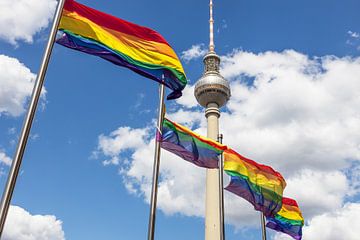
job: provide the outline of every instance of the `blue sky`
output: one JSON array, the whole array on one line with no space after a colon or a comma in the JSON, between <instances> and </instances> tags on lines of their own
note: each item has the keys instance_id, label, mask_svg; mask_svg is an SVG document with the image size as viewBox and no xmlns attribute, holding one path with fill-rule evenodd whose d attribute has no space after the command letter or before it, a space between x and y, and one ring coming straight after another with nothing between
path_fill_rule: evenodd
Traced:
<instances>
[{"instance_id":1,"label":"blue sky","mask_svg":"<svg viewBox=\"0 0 360 240\"><path fill-rule=\"evenodd\" d=\"M270 165L283 173L288 183L287 196L297 199L305 217L304 239L356 239L359 233L353 229L360 224L358 220L350 221L351 217L360 214L359 194L360 190L360 139L357 134L360 125L358 93L360 89L360 28L359 1L287 1L283 0L261 1L215 1L215 39L216 51L222 58L222 73L231 83L233 96L219 120L225 141L241 153L259 162ZM149 208L148 199L153 149L154 121L157 115L158 84L100 59L55 45L46 77L44 94L38 109L12 201L11 215L4 239L18 240L32 234L37 239L146 239ZM48 25L55 6L54 0L5 0L0 6L0 184L2 192L20 131L35 75L38 70L49 30ZM192 86L203 72L202 59L208 45L208 1L143 1L85 1L81 3L130 21L153 28L165 37L181 58L189 80L189 86L180 100L167 103L169 117L204 134L206 126L203 111L196 103L192 94ZM205 172L168 153L163 153L160 185L158 218L156 224L156 239L200 239L204 237L203 200ZM227 222L227 239L260 239L259 216L245 201L226 194ZM268 229L271 239L288 239L282 235L276 235ZM323 231L323 225L331 227ZM40 238L39 231L46 232Z\"/></svg>"}]
</instances>

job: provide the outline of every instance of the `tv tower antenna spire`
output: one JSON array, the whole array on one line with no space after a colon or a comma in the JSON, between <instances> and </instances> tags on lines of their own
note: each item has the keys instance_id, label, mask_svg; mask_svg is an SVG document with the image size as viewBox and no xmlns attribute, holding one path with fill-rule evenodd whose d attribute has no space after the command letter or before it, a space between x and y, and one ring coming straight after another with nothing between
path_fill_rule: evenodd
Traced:
<instances>
[{"instance_id":1,"label":"tv tower antenna spire","mask_svg":"<svg viewBox=\"0 0 360 240\"><path fill-rule=\"evenodd\" d=\"M215 51L214 36L214 29L213 25L214 27L213 10L213 2L214 1L210 0L210 5L209 3L210 9L210 18L209 22L210 36L209 48L209 52L213 52Z\"/></svg>"}]
</instances>

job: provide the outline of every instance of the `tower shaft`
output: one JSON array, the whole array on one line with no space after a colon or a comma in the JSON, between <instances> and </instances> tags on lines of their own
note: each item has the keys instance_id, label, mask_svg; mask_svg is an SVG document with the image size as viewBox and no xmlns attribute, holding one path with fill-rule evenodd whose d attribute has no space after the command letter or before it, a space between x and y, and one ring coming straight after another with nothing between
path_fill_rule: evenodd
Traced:
<instances>
[{"instance_id":1,"label":"tower shaft","mask_svg":"<svg viewBox=\"0 0 360 240\"><path fill-rule=\"evenodd\" d=\"M205 240L220 240L220 215L219 210L220 206L219 195L219 169L207 169L206 178L206 185L205 222ZM219 132L219 121L220 113L218 105L214 103L209 103L206 109L205 114L207 121L207 136L213 140L217 140Z\"/></svg>"}]
</instances>

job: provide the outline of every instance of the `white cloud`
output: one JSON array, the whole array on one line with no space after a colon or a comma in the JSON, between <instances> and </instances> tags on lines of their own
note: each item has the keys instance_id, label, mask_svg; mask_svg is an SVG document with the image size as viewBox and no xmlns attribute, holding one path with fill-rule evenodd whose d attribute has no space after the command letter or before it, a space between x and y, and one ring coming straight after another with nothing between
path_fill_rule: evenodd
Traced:
<instances>
[{"instance_id":1,"label":"white cloud","mask_svg":"<svg viewBox=\"0 0 360 240\"><path fill-rule=\"evenodd\" d=\"M340 208L343 204L344 198L349 194L349 183L344 173L337 171L331 171L325 172L308 170L304 170L299 172L287 180L287 186L284 193L285 196L290 196L295 199L296 199L305 218L308 219L316 215L331 211Z\"/></svg>"},{"instance_id":2,"label":"white cloud","mask_svg":"<svg viewBox=\"0 0 360 240\"><path fill-rule=\"evenodd\" d=\"M360 33L351 31L348 31L347 33L349 38L346 40L346 44L347 44L354 47L358 50L360 50Z\"/></svg>"},{"instance_id":3,"label":"white cloud","mask_svg":"<svg viewBox=\"0 0 360 240\"><path fill-rule=\"evenodd\" d=\"M8 134L11 135L15 134L16 132L16 128L14 127L8 129Z\"/></svg>"},{"instance_id":4,"label":"white cloud","mask_svg":"<svg viewBox=\"0 0 360 240\"><path fill-rule=\"evenodd\" d=\"M228 27L228 25L225 19L223 19L222 21L221 19L221 23L220 27L218 27L216 32L219 33L220 33L222 29L227 29Z\"/></svg>"},{"instance_id":5,"label":"white cloud","mask_svg":"<svg viewBox=\"0 0 360 240\"><path fill-rule=\"evenodd\" d=\"M8 216L6 222L2 239L7 240L65 240L63 229L62 231L62 222L52 215L33 215L28 212L22 208L17 206L10 206Z\"/></svg>"},{"instance_id":6,"label":"white cloud","mask_svg":"<svg viewBox=\"0 0 360 240\"><path fill-rule=\"evenodd\" d=\"M185 107L190 108L196 107L198 104L194 96L194 89L195 85L187 85L185 89L182 91L183 95L181 98L176 99L176 101L179 105L180 104Z\"/></svg>"},{"instance_id":7,"label":"white cloud","mask_svg":"<svg viewBox=\"0 0 360 240\"><path fill-rule=\"evenodd\" d=\"M358 112L360 101L358 94L360 90L360 58L327 56L319 58L312 58L292 50L287 50L282 52L253 53L240 51L235 51L230 55L223 57L222 74L231 81L232 97L227 106L227 111L223 111L220 120L220 131L225 135L224 142L242 154L262 163L272 166L283 174L289 183L285 194L297 200L305 216L310 219L342 206L347 196L356 194L360 189L351 184L353 173L346 174L342 171L350 166L350 159L357 163L360 159L360 117ZM163 150L158 206L167 214L181 213L187 216L203 216L204 212L205 171L194 166ZM150 189L154 148L151 138L154 134L150 130L150 137L136 137L135 132L142 132L150 128L134 129L127 127L128 130L119 136L113 135L103 137L108 139L109 149L116 149L125 135L132 135L135 139L128 139L132 142L142 140L136 144L132 144L127 154L119 155L119 150L104 152L107 157L117 157L124 183L130 192L142 197L148 202ZM259 216L247 202L226 193L227 222L237 227L249 226L258 223ZM192 109L193 94L188 93L183 96L184 100L177 102L186 106L170 113L169 118L194 129L201 134L206 134L206 121L202 110ZM241 211L228 211L238 205Z\"/></svg>"},{"instance_id":8,"label":"white cloud","mask_svg":"<svg viewBox=\"0 0 360 240\"><path fill-rule=\"evenodd\" d=\"M31 140L35 141L39 139L38 138L41 136L37 133L33 133L35 134L30 134L30 136L29 136Z\"/></svg>"},{"instance_id":9,"label":"white cloud","mask_svg":"<svg viewBox=\"0 0 360 240\"><path fill-rule=\"evenodd\" d=\"M317 216L310 220L307 225L303 227L303 240L309 240L313 239L324 240L337 240L341 239L352 240L359 240L359 232L360 220L358 216L360 215L360 203L350 203L352 204L347 204L343 207L329 213L325 213ZM276 234L274 240L290 240L293 239L284 234Z\"/></svg>"},{"instance_id":10,"label":"white cloud","mask_svg":"<svg viewBox=\"0 0 360 240\"><path fill-rule=\"evenodd\" d=\"M195 125L200 124L201 127L205 124L206 120L204 117L204 113L200 111L197 111L180 109L175 112L170 113L166 115L168 118L176 122L181 123L185 126L191 128ZM204 128L200 128L202 129L198 129L199 133L202 134L206 134L206 129Z\"/></svg>"},{"instance_id":11,"label":"white cloud","mask_svg":"<svg viewBox=\"0 0 360 240\"><path fill-rule=\"evenodd\" d=\"M347 166L347 159L360 159L360 137L356 134L360 127L360 117L357 110L360 106L358 95L360 88L360 58L337 58L333 56L327 56L322 58L310 59L306 56L295 51L289 50L280 53L276 52L269 52L256 54L247 52L236 52L224 58L223 75L232 80L232 97L228 105L229 113L222 114L221 125L225 143L229 142L234 147L249 157L273 166L287 176L300 169L305 168L322 170L337 170ZM250 85L247 81L254 81Z\"/></svg>"},{"instance_id":12,"label":"white cloud","mask_svg":"<svg viewBox=\"0 0 360 240\"><path fill-rule=\"evenodd\" d=\"M340 209L335 211L335 212L323 214L315 217L309 222L309 226L304 228L304 239L317 239L328 240L335 240L342 239L351 240L355 240L359 238L359 234L358 229L360 225L360 220L358 216L360 215L360 204L358 203L346 204L342 209Z\"/></svg>"},{"instance_id":13,"label":"white cloud","mask_svg":"<svg viewBox=\"0 0 360 240\"><path fill-rule=\"evenodd\" d=\"M195 44L197 45L192 45L191 48L182 52L181 57L184 61L188 62L191 60L193 60L199 58L203 56L207 53L207 51L204 46L204 44Z\"/></svg>"},{"instance_id":14,"label":"white cloud","mask_svg":"<svg viewBox=\"0 0 360 240\"><path fill-rule=\"evenodd\" d=\"M57 2L56 0L2 0L0 3L0 38L5 40L14 45L17 45L17 41L21 40L29 43L33 43L33 36L37 33L46 28L53 17L55 10Z\"/></svg>"},{"instance_id":15,"label":"white cloud","mask_svg":"<svg viewBox=\"0 0 360 240\"><path fill-rule=\"evenodd\" d=\"M0 55L0 116L3 114L14 116L19 116L25 111L24 106L28 98L31 94L36 75L31 72L25 65L15 58L9 57L4 55ZM46 92L43 88L43 97Z\"/></svg>"},{"instance_id":16,"label":"white cloud","mask_svg":"<svg viewBox=\"0 0 360 240\"><path fill-rule=\"evenodd\" d=\"M12 159L6 155L6 153L2 150L0 148L0 162L8 166L10 166L12 161Z\"/></svg>"},{"instance_id":17,"label":"white cloud","mask_svg":"<svg viewBox=\"0 0 360 240\"><path fill-rule=\"evenodd\" d=\"M99 144L98 149L95 154L96 156L100 150L105 156L110 157L110 159L103 161L104 166L109 164L118 165L119 161L118 155L127 150L131 149L145 145L144 140L148 134L149 129L139 129L133 130L128 127L121 127L116 130L112 132L109 136L99 135Z\"/></svg>"},{"instance_id":18,"label":"white cloud","mask_svg":"<svg viewBox=\"0 0 360 240\"><path fill-rule=\"evenodd\" d=\"M350 37L355 38L355 39L360 38L360 34L357 32L349 31L347 32Z\"/></svg>"}]
</instances>

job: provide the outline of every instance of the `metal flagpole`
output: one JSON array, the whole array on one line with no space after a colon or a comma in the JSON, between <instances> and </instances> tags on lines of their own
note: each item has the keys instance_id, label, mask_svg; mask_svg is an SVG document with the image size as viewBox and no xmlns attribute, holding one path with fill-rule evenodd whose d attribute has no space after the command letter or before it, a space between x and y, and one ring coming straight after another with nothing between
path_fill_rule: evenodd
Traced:
<instances>
[{"instance_id":1,"label":"metal flagpole","mask_svg":"<svg viewBox=\"0 0 360 240\"><path fill-rule=\"evenodd\" d=\"M160 163L160 145L159 140L158 142L156 138L155 143L155 151L153 169L153 175L152 190L151 195L150 212L148 230L148 240L154 240L155 227L156 211L157 198L158 184L159 169ZM160 92L159 109L158 114L157 129L161 134L162 128L162 124L164 117L164 98L165 86L162 84L160 84ZM156 135L156 137L158 133L157 131Z\"/></svg>"},{"instance_id":2,"label":"metal flagpole","mask_svg":"<svg viewBox=\"0 0 360 240\"><path fill-rule=\"evenodd\" d=\"M219 188L220 186L219 193L219 197L220 215L219 213L220 219L220 240L225 240L225 230L224 211L224 196L223 177L223 154L221 154L219 160ZM218 136L218 142L221 143L222 143L223 137L222 133L221 135L220 133Z\"/></svg>"},{"instance_id":3,"label":"metal flagpole","mask_svg":"<svg viewBox=\"0 0 360 240\"><path fill-rule=\"evenodd\" d=\"M43 84L53 46L61 16L65 0L59 0L58 6L56 12L50 34L43 58L41 64L39 72L33 90L27 114L23 124L23 126L17 147L12 163L9 173L6 185L2 196L0 208L0 239L2 234L6 219L9 207L19 171L29 135L39 99L40 97Z\"/></svg>"},{"instance_id":4,"label":"metal flagpole","mask_svg":"<svg viewBox=\"0 0 360 240\"><path fill-rule=\"evenodd\" d=\"M261 219L262 233L262 240L267 240L266 233L265 218L263 213L261 213Z\"/></svg>"}]
</instances>

